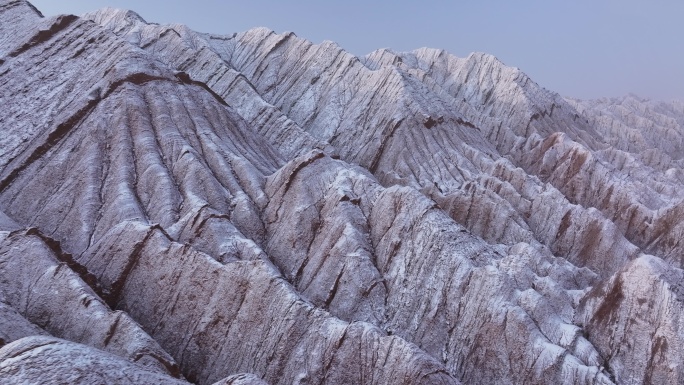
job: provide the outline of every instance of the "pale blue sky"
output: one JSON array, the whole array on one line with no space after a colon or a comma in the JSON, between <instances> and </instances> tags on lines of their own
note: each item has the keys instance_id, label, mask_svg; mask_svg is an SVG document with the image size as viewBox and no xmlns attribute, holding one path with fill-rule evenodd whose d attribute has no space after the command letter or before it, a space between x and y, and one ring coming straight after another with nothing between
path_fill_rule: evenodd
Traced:
<instances>
[{"instance_id":1,"label":"pale blue sky","mask_svg":"<svg viewBox=\"0 0 684 385\"><path fill-rule=\"evenodd\" d=\"M178 22L186 24L198 31L228 34L259 26L268 27L278 32L291 31L316 43L331 39L355 55L364 55L375 49L388 47L398 51L406 51L425 46L441 48L462 57L473 51L482 51L495 55L508 65L519 67L540 84L565 96L588 98L623 95L630 92L656 99L684 99L684 0L548 0L376 1L347 0L338 2L306 0L299 1L231 0L156 1L152 0L32 0L33 4L46 15L65 13L78 14L106 6L133 9L148 21L161 23Z\"/></svg>"}]
</instances>

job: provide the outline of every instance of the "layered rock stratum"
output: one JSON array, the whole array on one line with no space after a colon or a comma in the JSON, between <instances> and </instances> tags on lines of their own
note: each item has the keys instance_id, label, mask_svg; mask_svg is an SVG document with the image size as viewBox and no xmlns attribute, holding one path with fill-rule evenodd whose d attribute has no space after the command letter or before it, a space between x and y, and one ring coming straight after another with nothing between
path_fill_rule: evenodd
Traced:
<instances>
[{"instance_id":1,"label":"layered rock stratum","mask_svg":"<svg viewBox=\"0 0 684 385\"><path fill-rule=\"evenodd\" d=\"M78 17L69 15L45 18L26 0L0 0L0 227L0 383L145 384L680 384L684 382L684 194L684 105L630 97L587 101L562 98L490 55L475 53L463 59L426 47L406 54L380 50L358 59L331 41L316 45L295 35L258 28L230 36L197 33L182 25L153 25L131 11L105 9Z\"/></svg>"}]
</instances>

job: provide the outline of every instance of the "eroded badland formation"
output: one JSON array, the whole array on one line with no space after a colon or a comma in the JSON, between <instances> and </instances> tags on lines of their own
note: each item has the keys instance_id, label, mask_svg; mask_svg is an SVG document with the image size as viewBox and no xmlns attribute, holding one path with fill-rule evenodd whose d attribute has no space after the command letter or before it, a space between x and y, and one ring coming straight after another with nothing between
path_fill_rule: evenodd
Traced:
<instances>
[{"instance_id":1,"label":"eroded badland formation","mask_svg":"<svg viewBox=\"0 0 684 385\"><path fill-rule=\"evenodd\" d=\"M199 33L180 25L151 25L130 11L106 9L91 14L45 18L26 1L0 0L0 340L0 382L4 384L460 384L684 384L684 241L684 102L659 103L633 97L589 101L569 100L542 88L522 72L482 53L459 58L434 48L402 53L381 50L359 59L329 41L316 45L293 34L277 34L262 27L228 37Z\"/></svg>"}]
</instances>

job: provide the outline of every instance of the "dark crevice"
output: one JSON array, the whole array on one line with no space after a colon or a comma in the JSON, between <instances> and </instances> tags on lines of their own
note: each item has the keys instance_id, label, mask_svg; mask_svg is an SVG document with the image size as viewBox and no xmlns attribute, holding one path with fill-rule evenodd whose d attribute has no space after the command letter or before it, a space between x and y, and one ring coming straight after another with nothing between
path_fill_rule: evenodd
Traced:
<instances>
[{"instance_id":1,"label":"dark crevice","mask_svg":"<svg viewBox=\"0 0 684 385\"><path fill-rule=\"evenodd\" d=\"M119 313L114 321L114 322L111 323L106 335L103 341L103 343L105 347L108 345L115 333L121 317L121 314L123 313Z\"/></svg>"},{"instance_id":2,"label":"dark crevice","mask_svg":"<svg viewBox=\"0 0 684 385\"><path fill-rule=\"evenodd\" d=\"M75 261L72 254L64 252L59 241L56 240L43 234L36 228L29 228L25 233L26 236L37 236L47 245L57 258L60 261L64 263L82 279L98 296L102 297L102 290L96 277L92 273L88 272L87 268Z\"/></svg>"},{"instance_id":3,"label":"dark crevice","mask_svg":"<svg viewBox=\"0 0 684 385\"><path fill-rule=\"evenodd\" d=\"M116 309L120 298L121 293L129 275L140 258L143 249L145 245L155 232L156 227L150 227L145 237L139 242L134 245L134 249L129 256L126 264L122 272L110 286L111 287L104 288L103 292L101 296L112 309Z\"/></svg>"},{"instance_id":4,"label":"dark crevice","mask_svg":"<svg viewBox=\"0 0 684 385\"><path fill-rule=\"evenodd\" d=\"M30 49L49 40L59 32L67 27L75 21L79 19L76 15L60 15L55 21L48 30L39 30L37 34L32 37L28 42L9 54L10 57L16 57Z\"/></svg>"},{"instance_id":5,"label":"dark crevice","mask_svg":"<svg viewBox=\"0 0 684 385\"><path fill-rule=\"evenodd\" d=\"M457 123L466 127L467 127L474 129L478 129L479 131L479 128L472 123L470 122L459 118L459 119L456 120L456 124Z\"/></svg>"},{"instance_id":6,"label":"dark crevice","mask_svg":"<svg viewBox=\"0 0 684 385\"><path fill-rule=\"evenodd\" d=\"M176 73L176 77L184 84L193 85L199 86L208 92L221 104L225 106L229 106L224 99L205 83L200 81L194 80L185 72L181 71Z\"/></svg>"},{"instance_id":7,"label":"dark crevice","mask_svg":"<svg viewBox=\"0 0 684 385\"><path fill-rule=\"evenodd\" d=\"M443 122L443 118L441 117L438 119L434 119L434 118L430 116L425 120L424 119L423 124L425 128L430 129L435 126L442 122Z\"/></svg>"},{"instance_id":8,"label":"dark crevice","mask_svg":"<svg viewBox=\"0 0 684 385\"><path fill-rule=\"evenodd\" d=\"M325 153L316 149L315 152L309 156L300 163L296 165L296 166L288 176L283 188L284 191L288 191L295 178L299 171L300 171L317 160L325 157Z\"/></svg>"},{"instance_id":9,"label":"dark crevice","mask_svg":"<svg viewBox=\"0 0 684 385\"><path fill-rule=\"evenodd\" d=\"M345 267L346 266L343 266L337 276L334 283L332 288L328 295L328 297L325 301L323 307L327 309L335 297L340 283L340 281L344 273Z\"/></svg>"},{"instance_id":10,"label":"dark crevice","mask_svg":"<svg viewBox=\"0 0 684 385\"><path fill-rule=\"evenodd\" d=\"M371 173L375 175L378 166L384 152L384 150L387 144L391 139L396 131L403 121L403 119L401 119L390 127L388 126L387 132L382 137L380 145L369 165L368 169Z\"/></svg>"}]
</instances>

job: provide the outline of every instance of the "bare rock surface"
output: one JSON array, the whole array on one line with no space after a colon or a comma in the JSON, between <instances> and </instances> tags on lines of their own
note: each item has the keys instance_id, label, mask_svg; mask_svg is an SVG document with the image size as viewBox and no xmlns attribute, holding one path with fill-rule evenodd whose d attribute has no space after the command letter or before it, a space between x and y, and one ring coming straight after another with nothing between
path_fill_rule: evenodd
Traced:
<instances>
[{"instance_id":1,"label":"bare rock surface","mask_svg":"<svg viewBox=\"0 0 684 385\"><path fill-rule=\"evenodd\" d=\"M0 374L10 382L258 384L547 384L679 384L684 376L682 362L682 213L682 104L653 102L633 97L587 101L564 99L490 55L477 53L461 59L435 48L399 53L384 49L358 59L331 41L316 45L295 35L258 28L228 36L197 33L184 26L150 24L133 12L107 8L87 15L44 18L29 2L1 0L0 9L0 133L0 346Z\"/></svg>"},{"instance_id":2,"label":"bare rock surface","mask_svg":"<svg viewBox=\"0 0 684 385\"><path fill-rule=\"evenodd\" d=\"M267 385L267 383L256 376L252 374L235 374L237 375L232 375L213 384L214 385Z\"/></svg>"},{"instance_id":3,"label":"bare rock surface","mask_svg":"<svg viewBox=\"0 0 684 385\"><path fill-rule=\"evenodd\" d=\"M221 264L208 255L173 241L160 229L129 221L116 227L83 257L84 264L110 292L111 301L139 321L163 347L178 359L186 377L193 382L211 383L232 373L251 372L264 377L268 382L285 384L305 380L317 383L354 383L365 382L387 384L405 381L412 383L456 383L437 362L413 345L396 337L389 337L370 324L342 322L303 300L279 274L270 262L262 260L247 260ZM122 239L127 239L131 242L124 247ZM122 268L117 261L127 262ZM164 265L165 269L153 268Z\"/></svg>"},{"instance_id":4,"label":"bare rock surface","mask_svg":"<svg viewBox=\"0 0 684 385\"><path fill-rule=\"evenodd\" d=\"M645 255L629 263L609 280L588 293L576 317L584 326L585 334L594 341L602 356L607 357L607 362L615 374L617 382L626 384L659 383L682 383L682 366L681 332L684 322L680 304L684 299L684 272L680 269L672 267L662 260L653 256ZM629 347L628 351L620 347Z\"/></svg>"},{"instance_id":5,"label":"bare rock surface","mask_svg":"<svg viewBox=\"0 0 684 385\"><path fill-rule=\"evenodd\" d=\"M9 344L0 349L0 380L5 384L75 384L79 385L102 384L122 385L135 384L187 384L187 382L150 370L144 366L137 365L118 356L87 346L52 337L33 336L20 339Z\"/></svg>"},{"instance_id":6,"label":"bare rock surface","mask_svg":"<svg viewBox=\"0 0 684 385\"><path fill-rule=\"evenodd\" d=\"M59 244L38 234L34 228L27 231L19 231L5 235L0 248L0 295L3 300L3 323L7 325L5 343L27 336L48 334L95 347L149 367L153 370L178 376L179 372L174 360L126 313L110 310L83 279L98 287L93 277L68 255L61 252Z\"/></svg>"}]
</instances>

